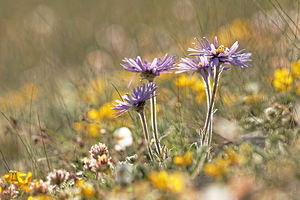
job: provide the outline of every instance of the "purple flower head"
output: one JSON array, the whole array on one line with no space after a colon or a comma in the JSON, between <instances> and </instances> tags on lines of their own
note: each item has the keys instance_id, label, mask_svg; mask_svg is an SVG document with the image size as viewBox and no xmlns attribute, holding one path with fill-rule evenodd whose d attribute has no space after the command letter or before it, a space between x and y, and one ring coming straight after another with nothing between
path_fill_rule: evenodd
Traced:
<instances>
[{"instance_id":1,"label":"purple flower head","mask_svg":"<svg viewBox=\"0 0 300 200\"><path fill-rule=\"evenodd\" d=\"M237 41L234 43L230 49L222 45L218 45L217 37L215 37L215 39L214 43L209 43L209 42L204 36L204 40L201 40L201 42L198 38L194 38L199 42L199 44L195 44L195 48L189 48L188 51L194 52L188 55L197 56L207 56L209 59L210 67L219 66L219 64L226 65L230 64L236 67L241 66L241 67L245 67L249 66L248 61L251 61L250 57L252 53L241 53L245 51L244 50L244 49L237 52L237 49L239 45Z\"/></svg>"},{"instance_id":2,"label":"purple flower head","mask_svg":"<svg viewBox=\"0 0 300 200\"><path fill-rule=\"evenodd\" d=\"M179 73L192 71L192 73L190 77L195 73L197 72L201 74L205 81L206 83L207 81L207 76L208 72L213 77L212 72L209 67L209 63L207 57L203 56L196 56L194 60L193 60L189 58L183 58L181 59L181 63L178 64L177 70L179 70L174 73Z\"/></svg>"},{"instance_id":3,"label":"purple flower head","mask_svg":"<svg viewBox=\"0 0 300 200\"><path fill-rule=\"evenodd\" d=\"M161 58L155 58L151 63L146 60L142 61L141 57L138 56L137 59L129 59L127 58L123 59L124 64L120 65L124 67L124 69L128 71L137 73L130 82L129 85L139 72L141 76L141 77L152 81L155 77L160 75L160 73L166 73L170 72L175 69L175 64L174 60L175 58L174 56L168 57L167 53L161 62Z\"/></svg>"},{"instance_id":4,"label":"purple flower head","mask_svg":"<svg viewBox=\"0 0 300 200\"><path fill-rule=\"evenodd\" d=\"M150 82L146 86L144 82L142 86L133 89L133 93L131 95L127 93L127 94L122 97L123 99L123 101L117 100L116 101L117 104L113 104L114 107L112 109L118 111L115 113L114 114L119 116L130 110L131 108L140 113L144 111L144 107L147 100L153 97L153 94L157 87L154 83Z\"/></svg>"}]
</instances>

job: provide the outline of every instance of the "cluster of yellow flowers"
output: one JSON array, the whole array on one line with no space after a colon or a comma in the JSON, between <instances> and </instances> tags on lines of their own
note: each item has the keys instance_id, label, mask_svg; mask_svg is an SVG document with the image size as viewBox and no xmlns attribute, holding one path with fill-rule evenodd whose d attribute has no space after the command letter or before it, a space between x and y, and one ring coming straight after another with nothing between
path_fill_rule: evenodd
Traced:
<instances>
[{"instance_id":1,"label":"cluster of yellow flowers","mask_svg":"<svg viewBox=\"0 0 300 200\"><path fill-rule=\"evenodd\" d=\"M192 164L192 153L190 152L185 153L183 156L176 156L173 158L173 162L177 165L181 166L182 167L186 167Z\"/></svg>"},{"instance_id":2,"label":"cluster of yellow flowers","mask_svg":"<svg viewBox=\"0 0 300 200\"><path fill-rule=\"evenodd\" d=\"M35 101L38 97L38 87L33 84L30 83L23 86L23 87L16 91L12 91L5 94L0 98L0 107L2 111L4 111L10 109L20 109L20 110L24 109L24 107L30 103Z\"/></svg>"},{"instance_id":3,"label":"cluster of yellow flowers","mask_svg":"<svg viewBox=\"0 0 300 200\"><path fill-rule=\"evenodd\" d=\"M107 103L103 105L97 110L95 109L90 110L87 114L88 118L92 120L94 120L100 122L105 119L110 119L114 118L114 114L113 116L114 111L111 109L112 105L112 103Z\"/></svg>"},{"instance_id":4,"label":"cluster of yellow flowers","mask_svg":"<svg viewBox=\"0 0 300 200\"><path fill-rule=\"evenodd\" d=\"M18 187L18 189L26 192L27 193L31 192L29 190L32 177L32 173L30 172L28 172L27 176L23 173L15 171L9 171L9 173L3 176L3 179L9 184L13 184ZM25 179L23 178L26 177Z\"/></svg>"},{"instance_id":5,"label":"cluster of yellow flowers","mask_svg":"<svg viewBox=\"0 0 300 200\"><path fill-rule=\"evenodd\" d=\"M184 74L183 73L180 77L174 80L175 85L181 88L187 87L188 88L192 90L197 96L196 95L196 100L199 104L203 102L205 102L206 98L206 94L204 85L204 81L199 79L194 76L193 76L189 79L188 80L188 76Z\"/></svg>"},{"instance_id":6,"label":"cluster of yellow flowers","mask_svg":"<svg viewBox=\"0 0 300 200\"><path fill-rule=\"evenodd\" d=\"M152 172L149 178L153 186L159 189L160 190L162 190L170 192L179 193L183 191L185 187L183 176L181 173L169 173L165 171L160 171L162 172Z\"/></svg>"},{"instance_id":7,"label":"cluster of yellow flowers","mask_svg":"<svg viewBox=\"0 0 300 200\"><path fill-rule=\"evenodd\" d=\"M274 77L273 84L276 90L277 91L281 91L281 92L285 91L289 91L292 88L293 78L289 70L285 68L281 69L279 69L275 70L274 75Z\"/></svg>"},{"instance_id":8,"label":"cluster of yellow flowers","mask_svg":"<svg viewBox=\"0 0 300 200\"><path fill-rule=\"evenodd\" d=\"M294 79L300 79L300 60L299 60L296 62L291 63L291 70L284 68L275 70L274 74L273 85L276 91L284 92L286 91L290 91L292 88ZM299 96L300 94L300 88L298 88L296 92Z\"/></svg>"},{"instance_id":9,"label":"cluster of yellow flowers","mask_svg":"<svg viewBox=\"0 0 300 200\"><path fill-rule=\"evenodd\" d=\"M88 118L93 121L90 123L85 121L81 122L75 122L73 125L73 127L76 131L81 132L87 132L89 136L94 137L98 137L101 131L101 124L104 120L108 120L114 118L113 111L111 108L112 103L106 103L97 110L95 109L90 110L87 114Z\"/></svg>"},{"instance_id":10,"label":"cluster of yellow flowers","mask_svg":"<svg viewBox=\"0 0 300 200\"><path fill-rule=\"evenodd\" d=\"M215 158L212 162L205 165L204 168L204 173L210 176L220 178L225 174L226 174L228 167L234 165L238 165L243 164L246 160L244 156L240 154L229 148L226 150L226 154L225 157L219 157Z\"/></svg>"}]
</instances>

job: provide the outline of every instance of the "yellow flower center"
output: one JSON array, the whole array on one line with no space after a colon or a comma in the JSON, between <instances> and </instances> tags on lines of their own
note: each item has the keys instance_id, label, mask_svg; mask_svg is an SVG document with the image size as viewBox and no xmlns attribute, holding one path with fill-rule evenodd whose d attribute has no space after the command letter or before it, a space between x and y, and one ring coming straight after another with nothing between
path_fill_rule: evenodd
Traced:
<instances>
[{"instance_id":1,"label":"yellow flower center","mask_svg":"<svg viewBox=\"0 0 300 200\"><path fill-rule=\"evenodd\" d=\"M220 48L216 49L216 53L218 54L222 54L220 53L225 54L225 51L223 47L218 47Z\"/></svg>"},{"instance_id":2,"label":"yellow flower center","mask_svg":"<svg viewBox=\"0 0 300 200\"><path fill-rule=\"evenodd\" d=\"M200 61L198 64L199 67L202 67L202 63Z\"/></svg>"}]
</instances>

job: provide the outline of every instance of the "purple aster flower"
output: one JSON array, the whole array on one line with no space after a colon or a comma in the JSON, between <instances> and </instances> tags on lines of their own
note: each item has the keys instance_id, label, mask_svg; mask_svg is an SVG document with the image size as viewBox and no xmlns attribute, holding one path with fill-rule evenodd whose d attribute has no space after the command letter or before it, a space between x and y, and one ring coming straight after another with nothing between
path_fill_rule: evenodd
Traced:
<instances>
[{"instance_id":1,"label":"purple aster flower","mask_svg":"<svg viewBox=\"0 0 300 200\"><path fill-rule=\"evenodd\" d=\"M222 45L218 45L217 37L215 37L215 39L214 43L209 43L209 42L204 36L204 40L201 40L201 42L198 38L194 38L199 42L199 44L195 44L195 48L189 48L188 51L194 52L188 55L197 56L205 56L209 57L210 67L217 66L220 64L225 65L231 64L232 65L236 67L241 66L241 67L245 67L249 66L248 61L251 61L250 57L252 53L241 53L245 51L244 49L237 52L237 49L239 45L237 41L234 43L230 49Z\"/></svg>"},{"instance_id":2,"label":"purple aster flower","mask_svg":"<svg viewBox=\"0 0 300 200\"><path fill-rule=\"evenodd\" d=\"M179 63L177 69L179 70L174 73L179 73L192 71L192 73L189 78L196 72L201 73L201 74L204 79L206 83L207 81L207 76L208 72L211 76L213 76L211 71L209 67L209 63L207 57L203 56L196 56L194 60L193 60L189 58L181 58L181 63Z\"/></svg>"},{"instance_id":3,"label":"purple aster flower","mask_svg":"<svg viewBox=\"0 0 300 200\"><path fill-rule=\"evenodd\" d=\"M114 107L112 109L117 111L119 112L114 113L114 114L119 116L130 110L131 108L140 113L144 111L144 107L147 100L153 97L153 93L157 88L157 86L153 83L151 82L146 85L143 82L143 86L138 87L133 89L133 94L128 94L128 93L122 97L123 99L123 101L117 100L116 101L117 104L113 104Z\"/></svg>"},{"instance_id":4,"label":"purple aster flower","mask_svg":"<svg viewBox=\"0 0 300 200\"><path fill-rule=\"evenodd\" d=\"M174 60L175 58L174 56L168 57L167 53L161 62L160 58L155 58L151 63L146 60L142 61L141 57L138 56L137 59L131 59L126 58L122 61L126 64L122 64L120 65L124 67L124 69L131 72L135 72L136 74L130 82L129 85L130 85L132 81L136 76L139 72L141 75L141 77L146 79L152 81L155 77L160 75L160 73L168 73L175 69L175 64Z\"/></svg>"}]
</instances>

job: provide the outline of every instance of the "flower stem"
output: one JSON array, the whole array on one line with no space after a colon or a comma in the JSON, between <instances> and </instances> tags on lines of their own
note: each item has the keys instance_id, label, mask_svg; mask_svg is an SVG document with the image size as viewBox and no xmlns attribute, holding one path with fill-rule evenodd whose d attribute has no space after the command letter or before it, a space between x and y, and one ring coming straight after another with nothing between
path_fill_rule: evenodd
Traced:
<instances>
[{"instance_id":1,"label":"flower stem","mask_svg":"<svg viewBox=\"0 0 300 200\"><path fill-rule=\"evenodd\" d=\"M159 156L160 154L161 156L161 148L160 143L158 137L157 120L156 103L156 96L153 96L150 101L151 103L151 113L152 123L153 135L155 142L156 150ZM154 90L153 95L155 95L155 91Z\"/></svg>"},{"instance_id":2,"label":"flower stem","mask_svg":"<svg viewBox=\"0 0 300 200\"><path fill-rule=\"evenodd\" d=\"M206 119L203 130L202 135L203 135L201 139L202 139L201 144L204 144L205 146L209 146L211 145L212 131L212 118L214 110L214 104L216 96L219 80L222 70L223 69L222 66L216 66L214 69L214 79L213 88L210 101L209 104L209 108L207 114Z\"/></svg>"},{"instance_id":3,"label":"flower stem","mask_svg":"<svg viewBox=\"0 0 300 200\"><path fill-rule=\"evenodd\" d=\"M143 128L144 136L148 152L149 156L151 161L153 161L153 156L152 151L150 145L150 140L149 136L148 131L146 120L145 113L143 110L142 112L138 112L141 122Z\"/></svg>"},{"instance_id":4,"label":"flower stem","mask_svg":"<svg viewBox=\"0 0 300 200\"><path fill-rule=\"evenodd\" d=\"M203 80L205 84L206 99L207 103L207 110L209 110L210 105L211 91L210 80L210 76L208 76L207 79L207 81L205 81L204 77ZM203 143L202 143L204 135L202 134L204 133L200 133L201 138L200 141L200 146L203 146ZM207 117L206 115L206 119L207 121ZM207 114L208 116L208 113Z\"/></svg>"},{"instance_id":5,"label":"flower stem","mask_svg":"<svg viewBox=\"0 0 300 200\"><path fill-rule=\"evenodd\" d=\"M153 95L150 101L151 103L151 119L152 125L153 135L155 142L156 150L157 154L161 157L161 147L158 135L157 123L157 119L156 104L156 98L155 93L156 93L154 90ZM154 81L150 81L148 82L152 82Z\"/></svg>"}]
</instances>

